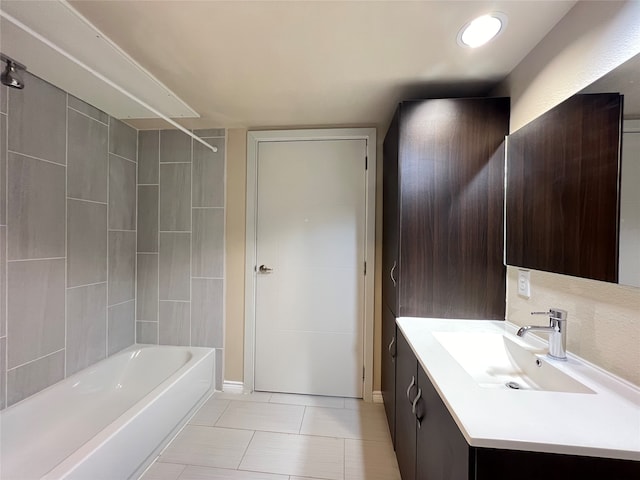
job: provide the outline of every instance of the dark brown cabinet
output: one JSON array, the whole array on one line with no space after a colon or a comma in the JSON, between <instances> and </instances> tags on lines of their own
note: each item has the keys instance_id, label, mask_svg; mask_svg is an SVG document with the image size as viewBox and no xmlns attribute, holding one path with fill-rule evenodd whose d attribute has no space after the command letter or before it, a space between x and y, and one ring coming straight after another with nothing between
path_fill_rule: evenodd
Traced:
<instances>
[{"instance_id":1,"label":"dark brown cabinet","mask_svg":"<svg viewBox=\"0 0 640 480\"><path fill-rule=\"evenodd\" d=\"M616 93L575 95L509 136L506 217L506 258L509 265L611 282L618 282L618 239L622 97Z\"/></svg>"},{"instance_id":2,"label":"dark brown cabinet","mask_svg":"<svg viewBox=\"0 0 640 480\"><path fill-rule=\"evenodd\" d=\"M396 406L396 455L402 479L407 480L470 480L471 464L471 450L424 371L421 367L402 333L398 331Z\"/></svg>"},{"instance_id":3,"label":"dark brown cabinet","mask_svg":"<svg viewBox=\"0 0 640 480\"><path fill-rule=\"evenodd\" d=\"M505 301L505 269L503 262L504 138L508 132L509 116L509 98L461 98L406 101L398 106L384 141L383 154L383 262L382 391L392 438L395 442L396 419L391 407L396 401L395 362L395 318L400 316L458 318L504 319Z\"/></svg>"},{"instance_id":4,"label":"dark brown cabinet","mask_svg":"<svg viewBox=\"0 0 640 480\"><path fill-rule=\"evenodd\" d=\"M416 441L417 437L416 426L416 417L413 411L413 402L418 396L418 363L409 345L402 334L398 330L397 335L396 378L396 414L395 418L396 430L396 455L401 475L403 480L416 478Z\"/></svg>"},{"instance_id":5,"label":"dark brown cabinet","mask_svg":"<svg viewBox=\"0 0 640 480\"><path fill-rule=\"evenodd\" d=\"M385 411L389 426L392 439L395 446L395 374L395 361L397 345L396 342L396 330L395 317L389 308L383 304L382 339L382 345L383 351L381 365L381 380Z\"/></svg>"},{"instance_id":6,"label":"dark brown cabinet","mask_svg":"<svg viewBox=\"0 0 640 480\"><path fill-rule=\"evenodd\" d=\"M383 175L383 299L396 316L504 319L505 269L503 263L504 137L508 133L509 98L460 98L401 102L385 139Z\"/></svg>"},{"instance_id":7,"label":"dark brown cabinet","mask_svg":"<svg viewBox=\"0 0 640 480\"><path fill-rule=\"evenodd\" d=\"M640 462L625 460L537 452L471 447L466 440L437 391L422 368L402 333L398 329L397 336L398 346L397 350L396 443L396 454L402 480L513 480L539 480L594 479L637 480L640 476Z\"/></svg>"},{"instance_id":8,"label":"dark brown cabinet","mask_svg":"<svg viewBox=\"0 0 640 480\"><path fill-rule=\"evenodd\" d=\"M472 451L441 399L422 368L418 367L418 383L421 395L416 404L416 415L418 424L416 445L417 451L416 480L467 480L473 477Z\"/></svg>"}]
</instances>

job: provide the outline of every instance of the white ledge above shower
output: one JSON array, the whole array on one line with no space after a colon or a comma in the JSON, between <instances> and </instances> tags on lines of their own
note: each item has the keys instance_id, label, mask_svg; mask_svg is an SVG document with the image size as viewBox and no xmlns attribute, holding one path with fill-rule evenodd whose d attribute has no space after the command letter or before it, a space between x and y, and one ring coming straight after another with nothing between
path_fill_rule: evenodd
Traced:
<instances>
[{"instance_id":1,"label":"white ledge above shower","mask_svg":"<svg viewBox=\"0 0 640 480\"><path fill-rule=\"evenodd\" d=\"M3 53L28 66L30 72L119 119L140 118L158 118L160 117L114 87L110 82L122 88L158 111L171 118L198 118L199 114L104 35L98 29L63 0L53 1L15 2L3 1L0 5L0 43ZM72 59L74 59L87 66L88 70ZM100 76L106 77L109 81L102 80ZM98 72L98 76L90 71Z\"/></svg>"}]
</instances>

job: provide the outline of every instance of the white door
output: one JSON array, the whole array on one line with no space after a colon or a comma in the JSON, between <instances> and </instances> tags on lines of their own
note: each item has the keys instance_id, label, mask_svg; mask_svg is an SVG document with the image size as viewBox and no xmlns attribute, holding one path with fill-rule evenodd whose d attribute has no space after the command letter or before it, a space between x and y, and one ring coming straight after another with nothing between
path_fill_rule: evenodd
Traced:
<instances>
[{"instance_id":1,"label":"white door","mask_svg":"<svg viewBox=\"0 0 640 480\"><path fill-rule=\"evenodd\" d=\"M362 397L363 377L364 264L365 257L366 183L365 169L366 140L309 140L260 143L258 148L257 179L256 257L257 261L255 353L255 390L355 397Z\"/></svg>"}]
</instances>

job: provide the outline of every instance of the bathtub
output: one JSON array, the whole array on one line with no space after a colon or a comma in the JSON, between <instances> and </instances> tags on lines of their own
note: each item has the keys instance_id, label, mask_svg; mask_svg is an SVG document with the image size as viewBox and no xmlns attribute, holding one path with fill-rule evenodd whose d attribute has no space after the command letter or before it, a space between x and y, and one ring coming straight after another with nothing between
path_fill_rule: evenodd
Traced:
<instances>
[{"instance_id":1,"label":"bathtub","mask_svg":"<svg viewBox=\"0 0 640 480\"><path fill-rule=\"evenodd\" d=\"M134 345L0 412L0 478L7 480L49 479L120 480L138 477L213 390L215 350L208 348Z\"/></svg>"}]
</instances>

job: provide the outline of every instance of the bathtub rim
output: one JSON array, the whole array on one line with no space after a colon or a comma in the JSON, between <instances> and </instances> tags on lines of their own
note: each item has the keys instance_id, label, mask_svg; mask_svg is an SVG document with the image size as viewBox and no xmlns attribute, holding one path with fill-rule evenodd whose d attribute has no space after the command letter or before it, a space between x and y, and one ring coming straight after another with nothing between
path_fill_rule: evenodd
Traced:
<instances>
[{"instance_id":1,"label":"bathtub rim","mask_svg":"<svg viewBox=\"0 0 640 480\"><path fill-rule=\"evenodd\" d=\"M64 478L72 474L80 465L121 432L138 416L142 414L154 403L179 382L202 363L210 359L213 369L208 373L208 387L195 403L190 406L187 414L182 416L177 425L172 425L170 434L165 437L158 445L154 445L152 453L143 460L133 474L138 474L145 470L156 457L159 451L163 449L188 420L215 390L215 348L145 344L133 344L116 353L89 366L8 407L0 412L3 416L11 411L16 410L30 399L37 395L45 395L49 391L64 384L71 384L88 371L120 355L125 356L142 349L157 349L184 350L191 353L191 357L187 361L156 385L103 428L68 455L59 459L57 463L42 475L40 479Z\"/></svg>"},{"instance_id":2,"label":"bathtub rim","mask_svg":"<svg viewBox=\"0 0 640 480\"><path fill-rule=\"evenodd\" d=\"M145 411L165 393L186 376L191 370L211 356L213 357L213 370L211 374L209 387L194 405L171 430L171 431L138 466L129 478L137 478L157 456L160 451L168 444L187 421L204 402L203 399L209 397L214 390L215 380L215 348L142 344L134 344L118 352L123 353L137 350L141 347L178 349L185 349L202 354L198 357L194 356L181 367L134 404L121 415L70 455L61 461L52 469L43 476L42 480L62 479L73 475L74 471L80 467L81 461L87 458L125 429L134 418Z\"/></svg>"}]
</instances>

